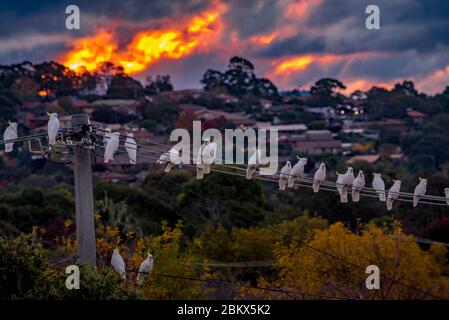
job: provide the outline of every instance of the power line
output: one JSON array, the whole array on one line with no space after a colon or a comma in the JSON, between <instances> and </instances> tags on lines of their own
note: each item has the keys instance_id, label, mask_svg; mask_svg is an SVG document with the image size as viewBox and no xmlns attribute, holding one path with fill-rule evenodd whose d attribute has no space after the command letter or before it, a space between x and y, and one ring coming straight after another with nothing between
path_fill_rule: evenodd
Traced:
<instances>
[{"instance_id":1,"label":"power line","mask_svg":"<svg viewBox=\"0 0 449 320\"><path fill-rule=\"evenodd\" d=\"M388 190L380 191L373 188L366 186L361 190L367 193L377 194L381 192L387 195L389 194L401 196L409 198L413 198L415 194L406 192L393 192ZM423 199L440 201L444 203L441 205L447 206L447 201L446 197L430 195L424 195L420 197L419 203L425 203L421 201ZM246 165L235 164L236 166L231 165L222 163L217 165L219 165L227 167L238 170L246 171ZM141 138L135 138L135 140L142 141L166 148L171 148L172 146L167 145L158 143ZM146 150L155 150L159 153L163 151L157 148L139 144L135 143L137 147ZM322 184L333 187L337 187L337 183L333 181L325 180L319 182ZM302 180L314 181L314 178L303 177L299 177L295 176L295 178ZM128 136L120 134L120 137L126 138ZM106 130L97 129L98 131L107 132ZM223 159L220 158L215 159L219 160L223 163ZM187 152L188 154L195 155L195 153ZM245 168L239 167L237 166L245 166ZM293 176L288 174L284 174L287 176ZM167 152L168 150L164 151ZM191 147L191 145L188 146Z\"/></svg>"},{"instance_id":2,"label":"power line","mask_svg":"<svg viewBox=\"0 0 449 320\"><path fill-rule=\"evenodd\" d=\"M305 243L301 243L297 242L301 245L303 245L308 248L337 260L346 264L350 265L355 268L365 271L363 267L331 253L322 250L311 246ZM431 296L438 299L444 299L440 297L431 293L415 287L401 282L395 279L385 276L382 278L384 278L392 282L414 290L423 294ZM204 196L168 178L167 180L189 192L209 202L213 202L213 200ZM237 214L238 216L243 218L250 222L260 224L260 222L254 220L243 215ZM275 230L268 226L264 226L273 232L284 237L287 236L282 233ZM229 174L229 172L222 171L224 173ZM211 171L215 171L212 168ZM409 201L407 200L404 199L404 201ZM275 179L271 181L276 181ZM336 191L335 189L331 191ZM231 210L231 212L236 212Z\"/></svg>"},{"instance_id":3,"label":"power line","mask_svg":"<svg viewBox=\"0 0 449 320\"><path fill-rule=\"evenodd\" d=\"M204 234L204 230L200 227L195 224L194 222L187 218L187 216L183 214L178 210L174 208L158 194L153 194L155 195L165 203L171 211L175 212L178 216L186 221L195 229L202 234ZM254 272L260 276L259 272L252 266L247 264L246 262L241 262L239 263L245 267L250 268L251 268ZM213 242L224 251L221 243L217 241L213 238L208 239ZM141 183L144 181L140 181L140 180L136 175L135 178L139 180ZM295 296L291 297L295 300ZM167 176L165 176L164 179L167 179ZM287 294L291 295L290 293Z\"/></svg>"},{"instance_id":4,"label":"power line","mask_svg":"<svg viewBox=\"0 0 449 320\"><path fill-rule=\"evenodd\" d=\"M295 182L295 186L305 187L307 188L311 188L314 182L307 180L305 182L303 178L297 178L298 181ZM233 172L224 171L216 169L211 169L211 171L216 172L238 176L245 177L245 175ZM361 196L374 198L378 199L378 195L374 195L368 191L362 190L360 193ZM271 178L267 178L260 176L254 176L253 178L257 180L268 181L278 183L278 180ZM424 201L420 200L420 204L434 205L443 206L447 206L447 204L443 203ZM138 156L149 159L154 160L158 160L158 157L140 153ZM320 190L330 191L339 193L337 189L330 188L326 188L327 184L324 184L324 186L320 186ZM395 201L413 203L413 199L406 199L398 197ZM126 152L125 148L120 146L118 151ZM196 166L187 164L183 164L183 166L196 168ZM151 152L160 155L160 151L158 152ZM130 149L139 150L139 149L129 147Z\"/></svg>"},{"instance_id":5,"label":"power line","mask_svg":"<svg viewBox=\"0 0 449 320\"><path fill-rule=\"evenodd\" d=\"M308 248L330 257L334 259L344 263L361 270L365 271L365 268L333 254L311 246L305 243L299 243L303 245ZM442 298L431 293L415 287L401 282L395 279L385 276L382 277L390 281L411 289L415 290L423 294L431 296L438 299L442 299ZM205 197L198 193L170 179L166 179L179 186L185 190L191 193L196 195L201 198L210 202L214 201L209 198ZM254 220L243 215L237 214L241 217L253 223L260 224L260 223ZM274 233L276 233L284 237L286 236L282 233L277 231L267 226L263 226L266 227ZM231 211L234 212L236 211Z\"/></svg>"},{"instance_id":6,"label":"power line","mask_svg":"<svg viewBox=\"0 0 449 320\"><path fill-rule=\"evenodd\" d=\"M353 300L353 298L338 296L331 296L313 293L307 292L295 291L275 288L255 286L252 286L239 283L214 280L204 279L184 276L156 273L153 272L149 273L143 272L139 273L145 274L151 274L155 276L193 281L197 281L207 283L224 286L232 286L266 291L282 293L298 295L305 296L318 297L328 299L349 300ZM125 271L136 273L140 272L138 270L127 270Z\"/></svg>"}]
</instances>

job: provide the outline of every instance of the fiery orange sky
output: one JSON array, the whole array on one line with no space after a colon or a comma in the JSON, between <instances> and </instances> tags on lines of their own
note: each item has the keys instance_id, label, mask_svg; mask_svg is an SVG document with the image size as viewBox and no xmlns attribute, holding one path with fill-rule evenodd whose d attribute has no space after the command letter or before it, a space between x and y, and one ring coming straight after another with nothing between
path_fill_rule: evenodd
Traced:
<instances>
[{"instance_id":1,"label":"fiery orange sky","mask_svg":"<svg viewBox=\"0 0 449 320\"><path fill-rule=\"evenodd\" d=\"M206 47L214 37L214 33L221 32L219 19L226 6L218 2L216 8L206 10L189 19L184 23L170 28L141 31L135 34L127 45L123 49L119 47L117 34L112 30L102 28L96 29L96 34L78 39L69 45L73 48L62 55L61 59L63 64L75 70L83 67L90 71L95 71L102 62L112 62L117 66L121 66L127 74L133 75L147 69L153 63L159 59L165 58L174 59L180 59L190 54L201 46Z\"/></svg>"},{"instance_id":2,"label":"fiery orange sky","mask_svg":"<svg viewBox=\"0 0 449 320\"><path fill-rule=\"evenodd\" d=\"M436 0L430 5L425 0L377 1L382 10L381 30L369 31L364 27L366 1L354 0L250 0L188 0L178 1L156 0L127 0L114 2L103 0L79 0L78 4L81 11L81 29L77 31L65 30L61 7L45 2L29 2L27 6L12 6L7 16L0 20L0 64L9 64L28 60L34 62L56 60L76 70L83 67L93 72L100 63L107 61L123 67L125 72L142 81L146 75L170 74L176 88L201 87L200 80L206 69L224 70L230 58L236 55L249 59L255 66L257 75L269 78L282 90L301 87L308 87L320 78L331 77L339 79L348 87L347 91L370 88L373 84L388 87L403 79L413 80L419 90L434 93L443 90L449 83L449 2Z\"/></svg>"}]
</instances>

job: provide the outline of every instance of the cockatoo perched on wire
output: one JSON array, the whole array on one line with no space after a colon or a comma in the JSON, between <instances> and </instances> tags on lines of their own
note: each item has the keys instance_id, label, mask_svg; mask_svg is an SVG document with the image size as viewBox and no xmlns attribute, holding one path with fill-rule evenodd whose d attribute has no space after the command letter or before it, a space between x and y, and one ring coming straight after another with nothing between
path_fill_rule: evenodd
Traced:
<instances>
[{"instance_id":1,"label":"cockatoo perched on wire","mask_svg":"<svg viewBox=\"0 0 449 320\"><path fill-rule=\"evenodd\" d=\"M355 202L359 202L360 198L360 193L363 189L365 186L365 179L364 174L362 170L359 170L357 177L353 180L352 187L352 201Z\"/></svg>"},{"instance_id":2,"label":"cockatoo perched on wire","mask_svg":"<svg viewBox=\"0 0 449 320\"><path fill-rule=\"evenodd\" d=\"M137 145L133 137L134 137L134 134L132 133L128 133L125 142L125 148L127 152L129 158L130 164L136 164L137 154Z\"/></svg>"},{"instance_id":3,"label":"cockatoo perched on wire","mask_svg":"<svg viewBox=\"0 0 449 320\"><path fill-rule=\"evenodd\" d=\"M18 138L17 129L17 123L9 121L9 125L4 132L3 136L3 140L13 140ZM12 152L13 148L14 142L10 142L12 143L6 143L5 146L5 152L10 153L8 152Z\"/></svg>"},{"instance_id":4,"label":"cockatoo perched on wire","mask_svg":"<svg viewBox=\"0 0 449 320\"><path fill-rule=\"evenodd\" d=\"M119 253L118 249L114 249L114 251L111 260L111 264L114 268L121 276L124 279L126 279L126 276L125 263L122 257Z\"/></svg>"},{"instance_id":5,"label":"cockatoo perched on wire","mask_svg":"<svg viewBox=\"0 0 449 320\"><path fill-rule=\"evenodd\" d=\"M336 183L336 187L338 192L340 196L340 200L343 204L343 202L347 202L347 195L346 198L343 198L342 194L343 182L343 175L336 172L337 178Z\"/></svg>"},{"instance_id":6,"label":"cockatoo perched on wire","mask_svg":"<svg viewBox=\"0 0 449 320\"><path fill-rule=\"evenodd\" d=\"M342 203L346 203L348 202L347 191L348 193L348 188L350 185L351 187L354 180L353 168L352 167L348 167L347 171L343 174L339 174L337 173L338 176L337 181L337 190L339 191L340 195L340 199Z\"/></svg>"},{"instance_id":7,"label":"cockatoo perched on wire","mask_svg":"<svg viewBox=\"0 0 449 320\"><path fill-rule=\"evenodd\" d=\"M56 141L56 138L58 134L60 128L60 124L57 113L47 113L50 118L48 122L47 128L48 130L48 137L49 143L50 145L54 145Z\"/></svg>"},{"instance_id":8,"label":"cockatoo perched on wire","mask_svg":"<svg viewBox=\"0 0 449 320\"><path fill-rule=\"evenodd\" d=\"M380 201L385 202L386 200L385 188L385 184L381 176L381 174L377 173L373 173L374 178L373 179L372 183L372 187L377 191L379 198Z\"/></svg>"},{"instance_id":9,"label":"cockatoo perched on wire","mask_svg":"<svg viewBox=\"0 0 449 320\"><path fill-rule=\"evenodd\" d=\"M424 179L419 177L419 181L420 181L416 187L415 186L414 192L413 203L413 207L415 207L417 206L419 201L426 193L427 183L427 179Z\"/></svg>"},{"instance_id":10,"label":"cockatoo perched on wire","mask_svg":"<svg viewBox=\"0 0 449 320\"><path fill-rule=\"evenodd\" d=\"M447 204L449 205L449 188L445 188L444 190Z\"/></svg>"},{"instance_id":11,"label":"cockatoo perched on wire","mask_svg":"<svg viewBox=\"0 0 449 320\"><path fill-rule=\"evenodd\" d=\"M197 179L202 179L204 178L204 174L206 174L210 173L210 168L215 159L217 150L217 146L216 143L211 143L209 139L207 138L206 138L200 148L198 152L197 161Z\"/></svg>"},{"instance_id":12,"label":"cockatoo perched on wire","mask_svg":"<svg viewBox=\"0 0 449 320\"><path fill-rule=\"evenodd\" d=\"M179 165L181 162L181 151L173 147L168 151L162 154L156 163L160 165L165 164L166 164L164 171L168 173L175 165Z\"/></svg>"},{"instance_id":13,"label":"cockatoo perched on wire","mask_svg":"<svg viewBox=\"0 0 449 320\"><path fill-rule=\"evenodd\" d=\"M149 252L148 255L146 259L141 263L138 274L137 275L137 283L142 286L145 276L152 272L153 266L153 257Z\"/></svg>"},{"instance_id":14,"label":"cockatoo perched on wire","mask_svg":"<svg viewBox=\"0 0 449 320\"><path fill-rule=\"evenodd\" d=\"M394 183L393 184L390 188L388 192L386 203L387 209L389 211L391 211L394 202L399 196L401 185L402 182L399 180L393 180Z\"/></svg>"},{"instance_id":15,"label":"cockatoo perched on wire","mask_svg":"<svg viewBox=\"0 0 449 320\"><path fill-rule=\"evenodd\" d=\"M250 180L252 177L255 171L261 166L262 150L258 149L256 149L254 153L251 156L248 161L248 166L246 172L246 179Z\"/></svg>"},{"instance_id":16,"label":"cockatoo perched on wire","mask_svg":"<svg viewBox=\"0 0 449 320\"><path fill-rule=\"evenodd\" d=\"M315 193L319 192L319 188L321 184L326 178L326 167L324 163L321 163L314 175L313 186L312 184L313 192Z\"/></svg>"},{"instance_id":17,"label":"cockatoo perched on wire","mask_svg":"<svg viewBox=\"0 0 449 320\"><path fill-rule=\"evenodd\" d=\"M118 149L119 148L120 138L119 140L120 135L118 132L114 132L107 141L104 154L104 162L107 163L111 160L112 160L115 153Z\"/></svg>"},{"instance_id":18,"label":"cockatoo perched on wire","mask_svg":"<svg viewBox=\"0 0 449 320\"><path fill-rule=\"evenodd\" d=\"M303 178L304 176L304 168L307 163L307 159L305 158L301 158L297 155L298 162L292 167L288 181L288 188L292 188L298 178Z\"/></svg>"},{"instance_id":19,"label":"cockatoo perched on wire","mask_svg":"<svg viewBox=\"0 0 449 320\"><path fill-rule=\"evenodd\" d=\"M282 167L279 178L279 190L281 190L282 191L286 189L286 187L290 172L292 167L291 166L291 162L289 161L287 161L285 165Z\"/></svg>"}]
</instances>

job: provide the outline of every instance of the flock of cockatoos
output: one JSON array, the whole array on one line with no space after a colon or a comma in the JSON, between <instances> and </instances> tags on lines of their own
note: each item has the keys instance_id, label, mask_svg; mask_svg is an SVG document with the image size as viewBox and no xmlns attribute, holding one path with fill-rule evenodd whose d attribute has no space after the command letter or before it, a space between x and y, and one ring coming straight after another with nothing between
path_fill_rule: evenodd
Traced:
<instances>
[{"instance_id":1,"label":"flock of cockatoos","mask_svg":"<svg viewBox=\"0 0 449 320\"><path fill-rule=\"evenodd\" d=\"M360 201L360 195L366 184L364 173L360 170L355 177L352 167L348 167L346 172L342 174L337 172L336 186L342 203L348 203L348 192L350 188L352 202ZM196 161L197 179L203 179L205 175L209 174L217 156L217 144L206 138L199 149ZM279 190L282 191L295 186L295 182L305 177L304 169L307 164L307 159L298 157L297 163L293 166L288 160L279 172ZM372 187L377 193L380 201L386 202L387 210L392 210L393 204L400 194L401 180L393 180L393 185L387 190L380 173L373 173ZM107 163L114 159L114 155L120 148L120 133L106 129L103 136L104 150L104 162ZM173 147L168 151L162 153L156 163L160 165L165 165L165 172L170 172L173 167L180 165L182 161L181 150ZM60 124L57 113L48 113L49 119L47 127L49 146L55 145L60 128ZM259 148L249 157L246 169L246 179L251 179L256 171L264 166L262 162L262 152ZM18 138L17 123L10 122L4 133L3 137L6 153L12 152L14 143ZM129 164L136 164L138 147L132 133L127 133L124 146L129 158ZM326 181L326 165L322 162L314 174L312 188L314 193L319 193L320 185ZM153 257L149 252L147 258L142 262L137 275L137 283L142 284L145 276L153 270ZM116 248L111 259L111 264L122 277L126 280L126 273L125 262ZM420 199L426 194L427 184L427 179L419 178L419 184L414 188L413 201L413 207L417 206ZM449 187L444 190L447 203L449 206Z\"/></svg>"},{"instance_id":2,"label":"flock of cockatoos","mask_svg":"<svg viewBox=\"0 0 449 320\"><path fill-rule=\"evenodd\" d=\"M336 186L342 203L348 203L348 192L350 188L352 202L359 202L360 194L365 187L366 179L363 172L359 170L358 175L354 176L353 168L349 167L345 173L341 174L337 172ZM200 147L196 161L197 179L203 179L205 175L209 174L217 156L217 144L205 138L203 143ZM289 160L282 168L279 175L279 191L294 187L296 181L305 177L304 169L307 163L307 159L298 157L297 163L293 167ZM380 174L373 173L372 187L376 190L380 201L386 202L387 210L392 210L393 203L400 196L401 181L393 179L393 185L387 190ZM106 129L103 136L104 150L104 162L107 163L114 159L114 154L119 150L121 133ZM169 151L162 153L156 163L160 165L165 165L165 172L169 172L174 167L181 164L181 151L173 146ZM262 152L259 148L249 157L246 169L246 178L251 180L256 170L264 166L262 160ZM55 144L60 128L60 124L57 113L48 113L49 119L47 127L49 144L51 146ZM18 138L17 129L17 124L9 121L9 125L4 132L3 138L5 142L5 152L13 151L14 140ZM136 164L138 147L134 137L133 133L127 133L124 146L129 158L129 164ZM326 165L322 162L314 174L312 188L315 193L319 192L320 185L326 180ZM419 184L414 188L413 207L417 206L420 199L426 194L427 184L427 179L419 178ZM447 202L449 206L449 187L444 190Z\"/></svg>"}]
</instances>

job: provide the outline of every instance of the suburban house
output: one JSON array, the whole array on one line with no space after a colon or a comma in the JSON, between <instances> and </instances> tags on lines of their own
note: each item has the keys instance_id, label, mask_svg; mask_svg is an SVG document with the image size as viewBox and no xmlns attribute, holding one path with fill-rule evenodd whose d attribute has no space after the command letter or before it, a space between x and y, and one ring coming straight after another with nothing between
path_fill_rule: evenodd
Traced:
<instances>
[{"instance_id":1,"label":"suburban house","mask_svg":"<svg viewBox=\"0 0 449 320\"><path fill-rule=\"evenodd\" d=\"M200 120L204 120L204 121L217 119L222 118L233 123L237 127L253 127L257 122L253 120L244 115L236 113L231 113L223 111L216 109L208 109L204 107L192 104L185 104L180 106L181 111L193 111L196 118Z\"/></svg>"},{"instance_id":2,"label":"suburban house","mask_svg":"<svg viewBox=\"0 0 449 320\"><path fill-rule=\"evenodd\" d=\"M410 110L408 111L407 112L407 116L412 119L413 123L421 125L422 124L424 119L427 116L423 113L415 110Z\"/></svg>"},{"instance_id":3,"label":"suburban house","mask_svg":"<svg viewBox=\"0 0 449 320\"><path fill-rule=\"evenodd\" d=\"M289 142L290 142L292 146L292 150L301 153L306 153L314 155L327 154L325 153L336 154L341 153L342 149L342 141L338 140L334 140L332 134L329 130L310 130L300 135L295 135L289 138Z\"/></svg>"},{"instance_id":4,"label":"suburban house","mask_svg":"<svg viewBox=\"0 0 449 320\"><path fill-rule=\"evenodd\" d=\"M404 155L400 153L396 153L394 154L384 154L364 155L357 155L350 158L345 162L349 165L351 165L358 161L363 161L372 164L379 160L382 157L386 157L391 159L400 161L404 160Z\"/></svg>"},{"instance_id":5,"label":"suburban house","mask_svg":"<svg viewBox=\"0 0 449 320\"><path fill-rule=\"evenodd\" d=\"M335 109L329 106L324 106L326 107L317 107L311 108L313 107L307 107L304 109L306 112L318 115L320 118L324 120L328 120L336 118L336 114Z\"/></svg>"}]
</instances>

